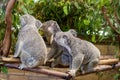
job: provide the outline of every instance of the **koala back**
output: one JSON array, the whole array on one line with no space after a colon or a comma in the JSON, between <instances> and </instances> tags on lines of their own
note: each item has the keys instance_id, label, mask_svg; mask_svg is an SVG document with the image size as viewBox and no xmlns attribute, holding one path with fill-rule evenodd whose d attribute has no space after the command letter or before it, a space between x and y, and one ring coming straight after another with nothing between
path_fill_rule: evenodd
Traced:
<instances>
[{"instance_id":1,"label":"koala back","mask_svg":"<svg viewBox=\"0 0 120 80\"><path fill-rule=\"evenodd\" d=\"M84 62L89 62L91 60L96 59L94 58L99 59L100 57L100 52L98 48L90 42L86 41L87 40L82 40L78 38L74 37L73 39L72 37L71 46L72 51L71 49L73 56L73 57L77 55L82 54L84 55L84 60L88 60L86 61Z\"/></svg>"},{"instance_id":2,"label":"koala back","mask_svg":"<svg viewBox=\"0 0 120 80\"><path fill-rule=\"evenodd\" d=\"M26 51L29 56L30 54L30 57L25 56L21 59L24 59L21 61L25 60L24 58L28 58L33 57L35 59L37 59L35 60L40 62L40 64L44 64L44 62L47 56L47 49L44 41L38 32L39 31L34 30L31 26L31 28L20 32L19 35L19 39L22 39L23 41L23 45L22 50ZM27 60L29 59L26 59Z\"/></svg>"}]
</instances>

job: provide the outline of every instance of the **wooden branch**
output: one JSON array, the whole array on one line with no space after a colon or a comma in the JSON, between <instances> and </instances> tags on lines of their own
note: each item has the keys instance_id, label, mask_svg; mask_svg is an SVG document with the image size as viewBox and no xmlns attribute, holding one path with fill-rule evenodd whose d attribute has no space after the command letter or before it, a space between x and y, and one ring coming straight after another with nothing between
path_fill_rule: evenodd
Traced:
<instances>
[{"instance_id":1,"label":"wooden branch","mask_svg":"<svg viewBox=\"0 0 120 80\"><path fill-rule=\"evenodd\" d=\"M113 66L107 65L99 65L93 69L93 71L85 73L86 74L82 74L78 73L77 76L90 74L93 73L106 71L113 69L119 69L120 67L120 61L119 63Z\"/></svg>"},{"instance_id":2,"label":"wooden branch","mask_svg":"<svg viewBox=\"0 0 120 80\"><path fill-rule=\"evenodd\" d=\"M118 34L120 34L117 30L118 29L114 26L112 24L110 21L110 20L106 13L106 8L103 6L101 10L103 14L104 17L112 29Z\"/></svg>"},{"instance_id":3,"label":"wooden branch","mask_svg":"<svg viewBox=\"0 0 120 80\"><path fill-rule=\"evenodd\" d=\"M100 60L99 65L106 65L117 64L119 61L119 59L107 59L105 60Z\"/></svg>"},{"instance_id":4,"label":"wooden branch","mask_svg":"<svg viewBox=\"0 0 120 80\"><path fill-rule=\"evenodd\" d=\"M115 8L119 6L114 5L113 9L114 7L114 15L116 20L120 25L120 20L117 13L117 8Z\"/></svg>"},{"instance_id":5,"label":"wooden branch","mask_svg":"<svg viewBox=\"0 0 120 80\"><path fill-rule=\"evenodd\" d=\"M42 73L42 74L55 76L63 79L70 80L71 78L71 76L64 72L61 72L50 70L45 69L41 68L37 68L29 69L31 68L26 68L22 70L24 70L38 73ZM109 65L99 65L93 69L93 71L85 73L86 74L80 74L80 73L79 71L76 75L77 78L77 76L86 75L91 73L102 72L100 71L105 71L113 69L117 69L120 68L120 61L119 63L113 66ZM6 67L18 69L18 64L5 64Z\"/></svg>"},{"instance_id":6,"label":"wooden branch","mask_svg":"<svg viewBox=\"0 0 120 80\"><path fill-rule=\"evenodd\" d=\"M0 61L7 63L20 63L20 59L19 58L7 57L2 57L2 59Z\"/></svg>"},{"instance_id":7,"label":"wooden branch","mask_svg":"<svg viewBox=\"0 0 120 80\"><path fill-rule=\"evenodd\" d=\"M113 55L102 55L101 57L100 55L100 60L110 59L114 59Z\"/></svg>"},{"instance_id":8,"label":"wooden branch","mask_svg":"<svg viewBox=\"0 0 120 80\"><path fill-rule=\"evenodd\" d=\"M68 80L70 80L71 76L69 74L62 72L61 72L50 70L45 69L41 68L31 68L33 69L29 68L24 68L23 70L29 71L37 73L42 73L43 74L50 75L60 78ZM18 64L5 64L6 67L18 69Z\"/></svg>"},{"instance_id":9,"label":"wooden branch","mask_svg":"<svg viewBox=\"0 0 120 80\"><path fill-rule=\"evenodd\" d=\"M106 65L107 63L107 65L111 64L115 64L119 62L119 59L116 59L112 56L107 56L109 55L105 56L101 56L99 65ZM12 55L11 56L6 58L7 57L2 57L2 59L0 61L7 63L20 63L20 59L18 58L13 58ZM51 63L51 62L50 61L50 63Z\"/></svg>"}]
</instances>

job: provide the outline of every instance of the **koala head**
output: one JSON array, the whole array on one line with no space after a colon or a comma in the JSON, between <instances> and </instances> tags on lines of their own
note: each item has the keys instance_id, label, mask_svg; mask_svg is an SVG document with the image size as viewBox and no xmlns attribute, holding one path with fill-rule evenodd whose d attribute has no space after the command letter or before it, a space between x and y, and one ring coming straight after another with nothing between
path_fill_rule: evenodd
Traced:
<instances>
[{"instance_id":1,"label":"koala head","mask_svg":"<svg viewBox=\"0 0 120 80\"><path fill-rule=\"evenodd\" d=\"M21 26L24 27L24 26L29 24L30 25L35 25L37 28L38 30L42 25L42 24L39 20L35 19L32 15L26 14L22 16L21 15L20 20Z\"/></svg>"},{"instance_id":2,"label":"koala head","mask_svg":"<svg viewBox=\"0 0 120 80\"><path fill-rule=\"evenodd\" d=\"M50 20L45 22L44 22L42 26L41 25L41 30L45 31L49 33L54 34L59 31L61 31L60 27L59 26L56 21Z\"/></svg>"},{"instance_id":3,"label":"koala head","mask_svg":"<svg viewBox=\"0 0 120 80\"><path fill-rule=\"evenodd\" d=\"M41 27L40 29L43 31L46 36L47 40L49 43L50 44L52 44L54 35L58 32L62 30L60 28L56 21L50 20L45 22L44 22Z\"/></svg>"},{"instance_id":4,"label":"koala head","mask_svg":"<svg viewBox=\"0 0 120 80\"><path fill-rule=\"evenodd\" d=\"M67 49L70 54L71 52L70 46L71 40L71 38L74 36L69 32L57 32L54 38L54 41L59 45Z\"/></svg>"}]
</instances>

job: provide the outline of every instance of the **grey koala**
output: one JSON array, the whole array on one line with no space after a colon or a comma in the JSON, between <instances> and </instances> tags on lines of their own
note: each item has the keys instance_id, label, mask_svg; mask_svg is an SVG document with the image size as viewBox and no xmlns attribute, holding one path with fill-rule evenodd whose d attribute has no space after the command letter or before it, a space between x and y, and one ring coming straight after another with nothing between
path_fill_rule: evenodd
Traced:
<instances>
[{"instance_id":1,"label":"grey koala","mask_svg":"<svg viewBox=\"0 0 120 80\"><path fill-rule=\"evenodd\" d=\"M70 69L68 73L74 77L78 69L80 68L82 73L83 74L87 72L88 72L92 71L95 66L99 63L100 57L100 52L98 48L96 47L91 43L87 41L83 40L80 39L74 36L69 32L57 32L54 38L54 40L59 46L64 47L60 49L66 49L68 53L72 56L72 63L71 61L69 65L69 69ZM59 60L58 58L56 62L57 62L58 64Z\"/></svg>"},{"instance_id":2,"label":"grey koala","mask_svg":"<svg viewBox=\"0 0 120 80\"><path fill-rule=\"evenodd\" d=\"M64 49L64 52L62 48L61 50L61 47L56 44L53 39L56 33L58 32L62 32L57 22L53 20L49 20L49 21L44 22L41 27L41 28L39 29L43 31L45 36L47 39L47 40L51 46L51 49L47 56L47 61L49 61L51 59L56 59L54 62L53 60L53 64L52 62L51 67L54 67L58 64L60 64L64 66L68 66L68 63L69 65L72 59L71 55L67 52L68 51ZM69 29L71 30L67 31L73 34L73 36L77 36L77 32L73 29ZM57 59L58 61L59 60L59 63L56 63ZM58 56L62 56L61 57L57 58ZM59 59L60 58L60 61Z\"/></svg>"},{"instance_id":3,"label":"grey koala","mask_svg":"<svg viewBox=\"0 0 120 80\"><path fill-rule=\"evenodd\" d=\"M31 68L36 67L40 65L42 65L46 63L47 55L47 49L45 43L43 39L39 33L38 31L39 27L43 24L38 20L37 20L32 16L28 14L26 14L20 17L21 27L21 28L18 35L18 39L16 45L14 56L15 57L16 57L20 56L21 64L19 67L20 69L27 68Z\"/></svg>"},{"instance_id":4,"label":"grey koala","mask_svg":"<svg viewBox=\"0 0 120 80\"><path fill-rule=\"evenodd\" d=\"M51 65L51 67L54 67L59 64L63 66L69 66L71 64L72 58L72 54L69 54L68 50L67 49L60 46L59 46L54 40L53 38L52 49L51 50L48 54L48 59L49 61L52 57L54 60ZM71 29L67 31L73 35L73 36L77 37L77 33L74 29ZM61 30L61 32L62 32L62 31Z\"/></svg>"},{"instance_id":5,"label":"grey koala","mask_svg":"<svg viewBox=\"0 0 120 80\"><path fill-rule=\"evenodd\" d=\"M59 26L56 21L52 20L51 20L44 22L41 27L41 28L39 29L43 31L46 38L49 44L52 44L53 38L55 33L61 31L60 27Z\"/></svg>"}]
</instances>

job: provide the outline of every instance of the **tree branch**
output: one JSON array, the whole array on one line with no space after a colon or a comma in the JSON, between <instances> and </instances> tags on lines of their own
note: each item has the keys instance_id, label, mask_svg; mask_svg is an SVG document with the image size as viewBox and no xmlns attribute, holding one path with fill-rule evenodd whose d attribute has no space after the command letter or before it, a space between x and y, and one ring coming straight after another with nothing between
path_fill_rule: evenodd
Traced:
<instances>
[{"instance_id":1,"label":"tree branch","mask_svg":"<svg viewBox=\"0 0 120 80\"><path fill-rule=\"evenodd\" d=\"M112 29L118 34L120 34L117 30L117 28L111 24L113 23L110 22L110 18L107 16L106 12L107 14L105 7L103 6L101 10L103 14L104 17Z\"/></svg>"}]
</instances>

